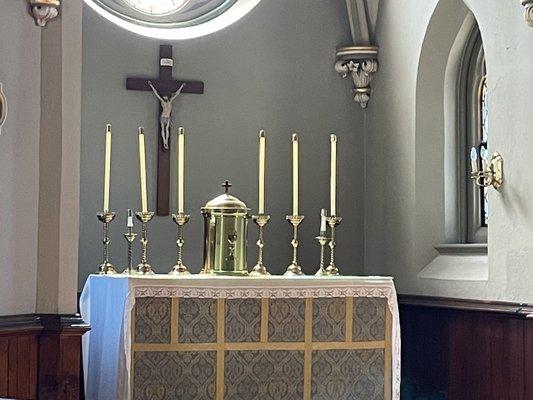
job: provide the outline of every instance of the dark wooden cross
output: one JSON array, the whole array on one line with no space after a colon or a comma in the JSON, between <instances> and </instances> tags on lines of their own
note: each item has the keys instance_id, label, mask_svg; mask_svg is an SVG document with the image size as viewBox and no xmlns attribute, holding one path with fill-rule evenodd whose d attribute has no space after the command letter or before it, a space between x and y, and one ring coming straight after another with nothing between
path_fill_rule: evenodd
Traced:
<instances>
[{"instance_id":1,"label":"dark wooden cross","mask_svg":"<svg viewBox=\"0 0 533 400\"><path fill-rule=\"evenodd\" d=\"M172 45L160 45L159 77L155 79L132 77L126 79L126 86L127 90L134 90L152 92L149 82L152 83L161 96L170 96L174 93L185 83L181 93L185 93L204 94L204 83L200 81L189 81L173 79L172 72L173 68ZM169 215L170 195L170 150L164 148L159 120L158 117L158 156L157 179L157 203L156 214L162 216ZM161 115L162 109L160 104L159 109L159 115ZM170 147L170 137L169 139L169 149Z\"/></svg>"}]
</instances>

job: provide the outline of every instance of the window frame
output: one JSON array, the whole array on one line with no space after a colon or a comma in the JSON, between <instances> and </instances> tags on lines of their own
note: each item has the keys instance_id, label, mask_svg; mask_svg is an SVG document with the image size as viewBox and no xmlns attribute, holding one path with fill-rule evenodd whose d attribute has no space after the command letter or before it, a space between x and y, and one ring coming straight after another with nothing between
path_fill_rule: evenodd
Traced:
<instances>
[{"instance_id":1,"label":"window frame","mask_svg":"<svg viewBox=\"0 0 533 400\"><path fill-rule=\"evenodd\" d=\"M470 161L469 157L470 149L474 147L479 150L482 142L480 97L482 85L486 79L486 69L483 44L478 25L474 24L466 43L461 61L458 86L457 107L458 123L458 173L459 231L461 243L487 243L488 228L481 216L483 208L482 203L484 196L483 188L479 188L470 177ZM481 164L481 158L477 159Z\"/></svg>"}]
</instances>

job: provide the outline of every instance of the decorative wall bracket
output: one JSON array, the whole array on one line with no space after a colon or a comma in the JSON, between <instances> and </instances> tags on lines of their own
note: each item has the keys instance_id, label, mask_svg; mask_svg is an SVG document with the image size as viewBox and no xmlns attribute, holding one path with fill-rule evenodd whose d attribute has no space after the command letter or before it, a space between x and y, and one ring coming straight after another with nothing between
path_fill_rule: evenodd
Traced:
<instances>
[{"instance_id":1,"label":"decorative wall bracket","mask_svg":"<svg viewBox=\"0 0 533 400\"><path fill-rule=\"evenodd\" d=\"M364 109L366 108L371 94L371 88L370 86L373 75L378 71L378 54L379 48L373 44L376 43L374 35L377 19L380 0L345 0L353 45L336 49L336 57L335 70L345 78L350 74L352 78L354 87L354 100Z\"/></svg>"},{"instance_id":2,"label":"decorative wall bracket","mask_svg":"<svg viewBox=\"0 0 533 400\"><path fill-rule=\"evenodd\" d=\"M364 109L366 108L371 94L371 88L370 86L373 75L378 71L378 56L379 48L376 46L348 46L337 49L336 56L335 70L345 78L350 74L352 78L354 86L354 100Z\"/></svg>"},{"instance_id":3,"label":"decorative wall bracket","mask_svg":"<svg viewBox=\"0 0 533 400\"><path fill-rule=\"evenodd\" d=\"M57 17L59 11L58 10L60 6L61 2L60 0L29 0L30 7L31 13L35 20L36 25L43 27L46 26L47 22Z\"/></svg>"},{"instance_id":4,"label":"decorative wall bracket","mask_svg":"<svg viewBox=\"0 0 533 400\"><path fill-rule=\"evenodd\" d=\"M525 7L524 14L524 18L526 22L529 26L533 27L533 0L521 0L522 5Z\"/></svg>"},{"instance_id":5,"label":"decorative wall bracket","mask_svg":"<svg viewBox=\"0 0 533 400\"><path fill-rule=\"evenodd\" d=\"M5 122L7 115L7 100L5 95L3 91L3 85L4 84L0 83L0 136L1 134L1 129L2 127Z\"/></svg>"}]
</instances>

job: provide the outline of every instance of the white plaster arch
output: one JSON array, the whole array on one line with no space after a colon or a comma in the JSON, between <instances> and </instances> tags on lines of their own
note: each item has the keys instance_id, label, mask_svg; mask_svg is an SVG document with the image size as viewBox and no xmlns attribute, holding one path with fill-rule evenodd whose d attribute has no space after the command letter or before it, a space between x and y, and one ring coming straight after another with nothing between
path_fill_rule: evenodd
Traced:
<instances>
[{"instance_id":1,"label":"white plaster arch","mask_svg":"<svg viewBox=\"0 0 533 400\"><path fill-rule=\"evenodd\" d=\"M415 154L415 235L418 251L415 256L419 271L426 266L434 268L435 261L440 258L434 247L446 243L458 243L460 239L458 216L461 210L459 197L458 184L460 178L457 166L462 160L457 160L457 98L460 66L464 47L476 22L474 15L462 0L440 0L436 5L427 27L419 56L416 85ZM487 266L485 257L482 263L477 263L481 279L486 279ZM431 273L425 268L418 276L430 277ZM456 275L455 271L449 275L447 279L465 279Z\"/></svg>"}]
</instances>

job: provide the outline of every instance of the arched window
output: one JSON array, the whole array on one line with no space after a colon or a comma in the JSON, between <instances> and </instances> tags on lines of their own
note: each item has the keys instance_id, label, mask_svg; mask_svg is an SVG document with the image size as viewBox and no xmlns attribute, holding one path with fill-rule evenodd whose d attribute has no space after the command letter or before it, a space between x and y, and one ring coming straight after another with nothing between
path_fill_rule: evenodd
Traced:
<instances>
[{"instance_id":1,"label":"arched window","mask_svg":"<svg viewBox=\"0 0 533 400\"><path fill-rule=\"evenodd\" d=\"M460 197L461 205L464 210L461 223L464 243L482 243L487 241L488 215L488 208L487 189L478 187L470 178L470 171L469 154L472 147L476 148L481 156L478 160L481 168L481 158L488 155L487 149L489 137L488 117L489 107L489 98L487 90L487 78L484 52L482 40L478 25L475 23L466 44L461 62L459 77L458 105L459 127L459 138L458 143L460 147L458 157L462 165L460 173Z\"/></svg>"}]
</instances>

